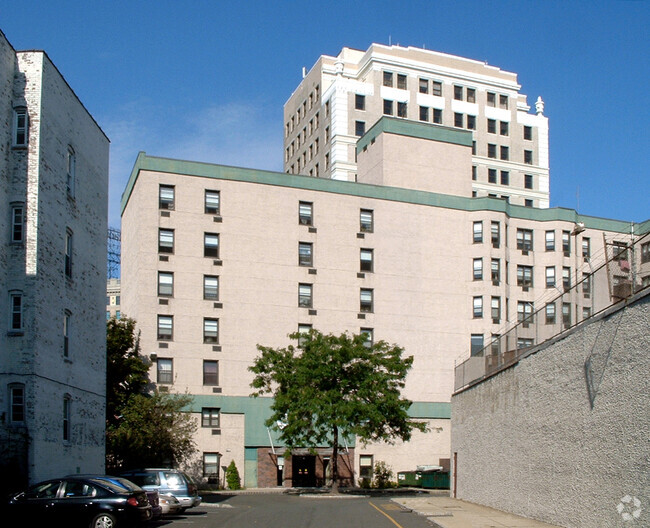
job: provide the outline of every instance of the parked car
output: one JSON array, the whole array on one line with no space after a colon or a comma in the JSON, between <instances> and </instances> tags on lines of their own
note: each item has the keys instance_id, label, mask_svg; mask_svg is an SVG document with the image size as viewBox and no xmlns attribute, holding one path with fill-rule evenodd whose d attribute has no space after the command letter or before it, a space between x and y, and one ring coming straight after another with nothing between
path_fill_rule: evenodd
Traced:
<instances>
[{"instance_id":1,"label":"parked car","mask_svg":"<svg viewBox=\"0 0 650 528\"><path fill-rule=\"evenodd\" d=\"M181 503L181 511L200 505L202 499L198 494L198 488L191 478L185 473L175 469L165 468L147 468L120 472L120 476L130 480L145 490L154 489L158 491L160 495L172 494Z\"/></svg>"},{"instance_id":2,"label":"parked car","mask_svg":"<svg viewBox=\"0 0 650 528\"><path fill-rule=\"evenodd\" d=\"M182 506L178 499L173 495L168 494L159 495L159 502L162 509L162 515L172 515L181 512Z\"/></svg>"},{"instance_id":3,"label":"parked car","mask_svg":"<svg viewBox=\"0 0 650 528\"><path fill-rule=\"evenodd\" d=\"M145 491L124 479L111 477L86 477L70 476L39 483L20 493L10 496L3 506L5 513L2 520L8 519L7 526L34 526L38 523L56 526L102 528L116 528L124 525L135 524L150 520L152 516L152 508L148 501Z\"/></svg>"}]
</instances>

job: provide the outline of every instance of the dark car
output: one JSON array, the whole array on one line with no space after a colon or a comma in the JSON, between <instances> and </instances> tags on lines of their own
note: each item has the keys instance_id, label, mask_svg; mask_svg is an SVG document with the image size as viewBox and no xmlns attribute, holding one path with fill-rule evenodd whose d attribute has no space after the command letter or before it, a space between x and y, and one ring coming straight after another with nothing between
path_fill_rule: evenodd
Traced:
<instances>
[{"instance_id":1,"label":"dark car","mask_svg":"<svg viewBox=\"0 0 650 528\"><path fill-rule=\"evenodd\" d=\"M114 528L146 521L152 518L152 509L148 501L145 491L125 479L110 477L66 477L39 483L22 492L12 496L4 503L5 517L8 521L7 526L34 526L37 522L57 526L76 526L94 528Z\"/></svg>"}]
</instances>

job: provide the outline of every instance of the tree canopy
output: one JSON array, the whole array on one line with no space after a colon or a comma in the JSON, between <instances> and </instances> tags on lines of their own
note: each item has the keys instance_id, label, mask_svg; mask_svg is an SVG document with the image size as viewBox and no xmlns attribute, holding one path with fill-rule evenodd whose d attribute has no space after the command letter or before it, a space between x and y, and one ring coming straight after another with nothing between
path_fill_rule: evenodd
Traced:
<instances>
[{"instance_id":1,"label":"tree canopy","mask_svg":"<svg viewBox=\"0 0 650 528\"><path fill-rule=\"evenodd\" d=\"M125 468L179 464L191 456L195 450L193 438L197 425L190 413L183 411L192 401L191 396L158 392L150 381L148 375L151 360L140 354L139 340L136 330L136 322L132 319L112 319L107 322L107 396L106 461L109 468Z\"/></svg>"},{"instance_id":2,"label":"tree canopy","mask_svg":"<svg viewBox=\"0 0 650 528\"><path fill-rule=\"evenodd\" d=\"M425 424L411 420L408 413L411 402L401 396L407 373L413 362L412 356L402 358L403 348L381 341L370 345L366 335L325 335L313 329L308 333L295 333L288 336L299 344L277 349L257 345L261 353L249 369L256 375L251 385L255 389L253 396L273 394L272 415L265 424L280 432L280 438L288 448L333 445L332 463L333 489L337 489L337 478L339 435L347 437L355 436L363 441L380 441L392 442L397 439L409 440L413 429L426 430Z\"/></svg>"}]
</instances>

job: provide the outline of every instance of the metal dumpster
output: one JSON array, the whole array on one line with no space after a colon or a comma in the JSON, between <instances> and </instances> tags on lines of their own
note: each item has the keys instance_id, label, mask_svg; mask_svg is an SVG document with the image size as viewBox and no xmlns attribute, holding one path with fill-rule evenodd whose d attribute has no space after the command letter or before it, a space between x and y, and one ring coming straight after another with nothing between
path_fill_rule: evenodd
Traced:
<instances>
[{"instance_id":1,"label":"metal dumpster","mask_svg":"<svg viewBox=\"0 0 650 528\"><path fill-rule=\"evenodd\" d=\"M421 472L417 471L404 471L402 472L398 472L397 476L398 478L398 487L421 487Z\"/></svg>"},{"instance_id":2,"label":"metal dumpster","mask_svg":"<svg viewBox=\"0 0 650 528\"><path fill-rule=\"evenodd\" d=\"M436 470L434 471L426 471L422 472L421 477L421 487L427 489L450 489L450 473L447 471L440 471Z\"/></svg>"}]
</instances>

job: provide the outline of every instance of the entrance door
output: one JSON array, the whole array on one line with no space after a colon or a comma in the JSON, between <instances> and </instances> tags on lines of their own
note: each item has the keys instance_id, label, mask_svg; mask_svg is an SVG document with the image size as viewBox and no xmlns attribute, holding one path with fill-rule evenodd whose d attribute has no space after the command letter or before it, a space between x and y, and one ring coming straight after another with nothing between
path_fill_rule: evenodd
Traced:
<instances>
[{"instance_id":1,"label":"entrance door","mask_svg":"<svg viewBox=\"0 0 650 528\"><path fill-rule=\"evenodd\" d=\"M294 455L292 458L292 478L294 487L315 487L315 461L316 457L312 455L307 455L303 456L299 455Z\"/></svg>"}]
</instances>

